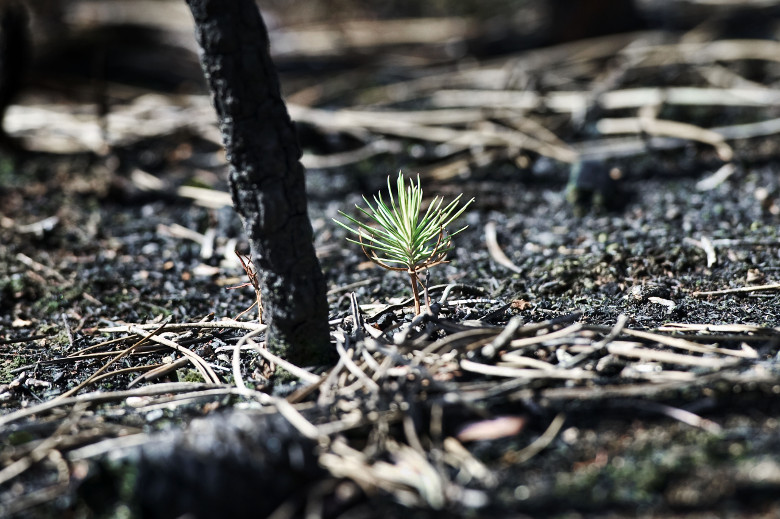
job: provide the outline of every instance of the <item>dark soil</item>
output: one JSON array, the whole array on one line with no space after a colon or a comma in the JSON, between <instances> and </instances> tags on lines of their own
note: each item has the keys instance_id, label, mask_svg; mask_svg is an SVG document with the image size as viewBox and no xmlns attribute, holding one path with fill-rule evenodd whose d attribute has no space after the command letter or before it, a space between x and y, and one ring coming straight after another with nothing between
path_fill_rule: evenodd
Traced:
<instances>
[{"instance_id":1,"label":"dark soil","mask_svg":"<svg viewBox=\"0 0 780 519\"><path fill-rule=\"evenodd\" d=\"M718 185L703 190L700 183L723 165L707 145L690 143L610 160L623 174L605 205L579 209L565 199L570 166L530 152L523 161L500 158L446 179L430 174L433 161L416 141L402 141L408 153L383 155L342 168L308 170L307 181L317 251L329 283L330 318L334 337L360 352L372 344L354 320L353 300L369 325L385 331L377 341L409 360L430 345L468 329L500 329L521 320L515 339L540 337L579 322L583 328L513 351L566 372L570 360L594 345L601 347L575 365L593 378L540 379L476 374L465 361L508 367L508 344L491 353L470 338L419 362L430 372L381 377L376 394L363 387L349 398L338 392L324 411L315 392L296 401L307 420L320 426L343 420L351 404L367 417L372 411L390 416L333 433L370 462L401 465L397 444L415 444L399 415L409 416L428 463L447 484L442 503L414 484L369 484L348 471L332 471L317 456L334 448L306 438L262 400L226 390L236 384L231 365L232 348L247 331L227 328L180 333L174 337L212 365L223 384L207 385L191 363L133 388L189 382L190 401L169 403L177 391L88 402L12 419L13 414L56 398L97 372L110 357L71 357L112 338L124 341L95 349L115 354L136 342L132 334L99 330L124 324L185 323L236 317L254 302L252 288L228 289L247 280L232 250L249 251L232 208L206 208L176 194L182 184L227 191L224 159L218 146L187 129L111 147L109 153L28 153L6 156L0 164L0 416L0 515L26 517L171 516L223 502L230 515L302 514L301 503L329 517L780 517L780 235L780 149L774 136L733 141L735 172ZM436 316L406 332L413 318L406 276L374 267L331 220L383 187L387 175L400 170L421 175L426 194L477 198L448 263L431 270L429 284L435 302L448 284L455 284ZM242 353L240 369L248 388L286 398L303 386L285 372L273 372L256 352ZM145 366L175 361L180 355L162 348L137 352L110 369L128 368L79 392L124 392ZM701 106L686 122L711 127L755 118L756 110ZM322 153L350 148L349 136L303 127L301 144ZM722 350L689 351L626 331L647 331ZM500 265L487 249L485 228L494 221L498 243L515 268ZM602 349L628 340L653 353L643 359ZM471 466L441 445L447 436L458 437L475 459ZM147 437L149 446L121 445L113 459L100 441ZM139 169L157 176L163 187L143 190L134 175ZM591 134L561 123L558 134L580 143ZM777 73L768 65L750 79L775 85ZM506 434L493 434L503 420L519 425ZM548 432L550 439L530 456L527 448ZM471 441L463 428L488 423ZM623 315L626 329L608 337ZM652 356L660 352L685 355L672 360ZM442 431L434 430L436 412L443 413ZM197 242L180 231L180 226L201 235ZM344 375L339 392L357 380ZM300 70L290 73L290 81L302 82ZM302 451L299 463L284 453ZM127 473L139 462L142 476ZM744 287L758 289L705 294ZM324 374L332 365L311 367ZM257 319L253 310L240 319Z\"/></svg>"}]
</instances>

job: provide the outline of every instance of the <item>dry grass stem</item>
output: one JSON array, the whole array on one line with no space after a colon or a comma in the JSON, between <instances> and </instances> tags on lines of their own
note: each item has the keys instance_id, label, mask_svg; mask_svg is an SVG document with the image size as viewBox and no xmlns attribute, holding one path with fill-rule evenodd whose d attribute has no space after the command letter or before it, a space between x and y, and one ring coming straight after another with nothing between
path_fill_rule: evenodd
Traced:
<instances>
[{"instance_id":1,"label":"dry grass stem","mask_svg":"<svg viewBox=\"0 0 780 519\"><path fill-rule=\"evenodd\" d=\"M499 265L503 266L513 272L522 274L522 270L513 263L505 254L498 243L497 239L496 226L495 222L491 221L486 224L484 228L486 245L491 256Z\"/></svg>"},{"instance_id":2,"label":"dry grass stem","mask_svg":"<svg viewBox=\"0 0 780 519\"><path fill-rule=\"evenodd\" d=\"M513 452L504 456L504 461L508 463L517 464L521 464L526 462L541 452L551 444L562 428L566 419L565 414L559 413L552 421L546 430L539 438L519 452Z\"/></svg>"}]
</instances>

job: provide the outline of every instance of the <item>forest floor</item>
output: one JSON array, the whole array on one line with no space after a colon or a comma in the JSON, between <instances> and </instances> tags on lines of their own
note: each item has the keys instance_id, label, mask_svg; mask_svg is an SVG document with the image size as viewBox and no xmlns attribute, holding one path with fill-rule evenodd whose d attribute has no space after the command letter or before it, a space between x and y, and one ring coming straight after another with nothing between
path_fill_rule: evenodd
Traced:
<instances>
[{"instance_id":1,"label":"forest floor","mask_svg":"<svg viewBox=\"0 0 780 519\"><path fill-rule=\"evenodd\" d=\"M178 498L189 476L225 489L219 510L287 518L305 510L328 517L397 517L777 517L780 513L780 153L776 134L778 68L756 48L725 62L706 58L710 46L734 40L712 38L695 50L684 46L681 35L656 32L575 44L460 66L419 67L405 49L384 66L383 86L348 87L350 70L313 92L297 68L282 75L301 134L315 245L329 284L330 319L339 365L306 367L308 374L273 367L262 351L263 332L254 309L240 316L256 299L251 287L230 289L248 281L234 251L249 252L239 221L228 204L225 160L205 95L159 93L115 98L106 127L127 132L111 141L88 114L91 104L49 99L34 91L8 117L29 151L0 164L0 516L175 516L193 505L207 511L220 494ZM428 284L434 307L415 320L405 276L372 265L332 220L380 190L397 171L420 176L427 195L475 197L448 263L431 269ZM116 470L115 462L148 463L160 441L199 457L197 471L153 495L143 477ZM578 186L589 203L579 208L566 199L571 159L589 157L615 178ZM78 134L89 124L104 140L60 139L43 125L14 126L40 111ZM209 472L209 459L236 460L266 474ZM643 119L643 126L612 139L608 121ZM274 490L268 494L235 490L255 477ZM518 94L539 96L532 105L511 111L506 104L526 103ZM680 102L686 87L711 101ZM519 65L528 78L496 83L498 74L515 77ZM583 105L570 109L563 98L574 91ZM689 125L658 129L652 121L674 121ZM160 342L142 338L159 328ZM670 64L656 58L680 51ZM543 64L556 58L556 76ZM261 448L246 440L262 436Z\"/></svg>"}]
</instances>

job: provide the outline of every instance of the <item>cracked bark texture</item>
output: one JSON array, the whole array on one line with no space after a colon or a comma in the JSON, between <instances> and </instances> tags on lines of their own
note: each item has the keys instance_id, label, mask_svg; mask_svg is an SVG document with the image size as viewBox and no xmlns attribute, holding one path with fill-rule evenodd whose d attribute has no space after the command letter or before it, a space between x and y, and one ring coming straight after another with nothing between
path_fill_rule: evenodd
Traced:
<instances>
[{"instance_id":1,"label":"cracked bark texture","mask_svg":"<svg viewBox=\"0 0 780 519\"><path fill-rule=\"evenodd\" d=\"M252 251L252 259L259 272L263 307L263 320L268 325L267 346L292 362L308 364L320 362L330 355L326 285L313 245L313 233L307 212L304 174L296 132L281 95L277 73L270 56L268 34L259 10L253 0L186 0L194 17L198 42L201 48L201 63L212 93L230 166L230 187L235 208L242 218Z\"/></svg>"}]
</instances>

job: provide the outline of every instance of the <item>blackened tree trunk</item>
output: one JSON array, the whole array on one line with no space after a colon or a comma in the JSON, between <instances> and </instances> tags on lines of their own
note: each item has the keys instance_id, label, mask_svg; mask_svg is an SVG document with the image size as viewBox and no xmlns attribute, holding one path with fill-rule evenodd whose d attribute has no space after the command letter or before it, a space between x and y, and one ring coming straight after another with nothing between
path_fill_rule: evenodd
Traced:
<instances>
[{"instance_id":1,"label":"blackened tree trunk","mask_svg":"<svg viewBox=\"0 0 780 519\"><path fill-rule=\"evenodd\" d=\"M254 0L187 0L195 20L197 38L200 45L202 66L211 89L230 166L230 185L235 208L242 218L251 246L253 263L259 271L263 308L263 320L268 325L267 343L270 348L293 362L310 363L321 361L330 353L325 280L313 246L313 234L307 211L304 175L296 133L281 96L277 73L270 56L268 33Z\"/></svg>"}]
</instances>

